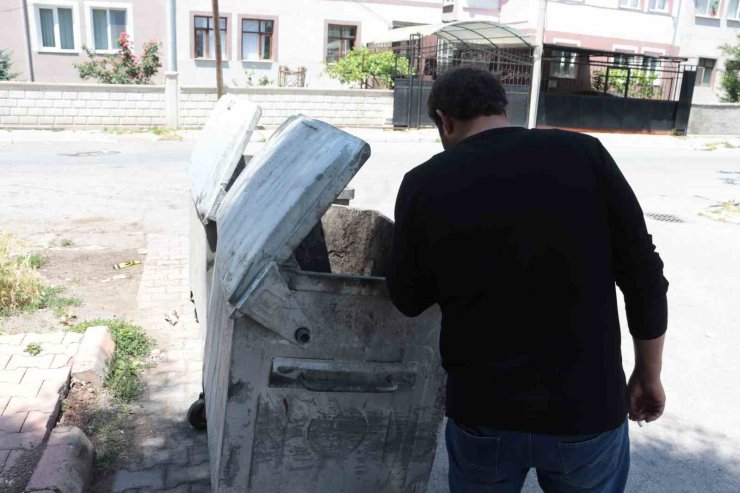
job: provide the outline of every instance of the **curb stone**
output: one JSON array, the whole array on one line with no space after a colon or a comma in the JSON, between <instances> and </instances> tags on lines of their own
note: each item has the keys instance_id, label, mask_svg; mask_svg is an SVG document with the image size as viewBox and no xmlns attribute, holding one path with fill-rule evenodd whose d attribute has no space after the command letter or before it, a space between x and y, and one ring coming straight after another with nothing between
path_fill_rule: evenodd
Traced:
<instances>
[{"instance_id":1,"label":"curb stone","mask_svg":"<svg viewBox=\"0 0 740 493\"><path fill-rule=\"evenodd\" d=\"M94 454L92 444L82 431L76 427L57 427L52 432L46 447L26 488L26 492L37 492L50 491L64 493L84 493L91 482Z\"/></svg>"}]
</instances>

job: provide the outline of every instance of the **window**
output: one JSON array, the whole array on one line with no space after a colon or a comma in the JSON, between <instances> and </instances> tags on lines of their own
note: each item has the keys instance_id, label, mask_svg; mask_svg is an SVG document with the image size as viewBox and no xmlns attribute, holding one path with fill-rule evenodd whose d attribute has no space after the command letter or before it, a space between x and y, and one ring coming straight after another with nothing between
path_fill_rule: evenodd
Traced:
<instances>
[{"instance_id":1,"label":"window","mask_svg":"<svg viewBox=\"0 0 740 493\"><path fill-rule=\"evenodd\" d=\"M730 0L730 2L727 15L728 19L740 20L740 0Z\"/></svg>"},{"instance_id":2,"label":"window","mask_svg":"<svg viewBox=\"0 0 740 493\"><path fill-rule=\"evenodd\" d=\"M553 58L551 65L550 73L552 77L575 79L576 77L576 53L554 50L552 54Z\"/></svg>"},{"instance_id":3,"label":"window","mask_svg":"<svg viewBox=\"0 0 740 493\"><path fill-rule=\"evenodd\" d=\"M36 10L37 16L39 49L44 50L75 50L75 41L73 15L73 9L69 7L38 6Z\"/></svg>"},{"instance_id":4,"label":"window","mask_svg":"<svg viewBox=\"0 0 740 493\"><path fill-rule=\"evenodd\" d=\"M720 8L720 0L695 0L696 15L700 16L709 17L718 17Z\"/></svg>"},{"instance_id":5,"label":"window","mask_svg":"<svg viewBox=\"0 0 740 493\"><path fill-rule=\"evenodd\" d=\"M649 10L657 12L668 12L668 0L650 0L649 5Z\"/></svg>"},{"instance_id":6,"label":"window","mask_svg":"<svg viewBox=\"0 0 740 493\"><path fill-rule=\"evenodd\" d=\"M273 44L274 20L252 19L242 19L242 47L241 59L253 61L258 60L272 60L274 51Z\"/></svg>"},{"instance_id":7,"label":"window","mask_svg":"<svg viewBox=\"0 0 740 493\"><path fill-rule=\"evenodd\" d=\"M196 15L194 18L194 58L205 58L210 59L215 58L215 32L213 18L212 16L204 16ZM227 58L227 17L220 17L221 49L223 59Z\"/></svg>"},{"instance_id":8,"label":"window","mask_svg":"<svg viewBox=\"0 0 740 493\"><path fill-rule=\"evenodd\" d=\"M91 9L93 44L95 51L116 51L119 47L120 34L127 31L127 11L124 9L112 9L95 8Z\"/></svg>"},{"instance_id":9,"label":"window","mask_svg":"<svg viewBox=\"0 0 740 493\"><path fill-rule=\"evenodd\" d=\"M639 6L640 0L620 0L620 7L627 8L635 9L639 9L640 5Z\"/></svg>"},{"instance_id":10,"label":"window","mask_svg":"<svg viewBox=\"0 0 740 493\"><path fill-rule=\"evenodd\" d=\"M700 58L697 67L696 86L707 87L711 87L713 70L717 60L705 58Z\"/></svg>"},{"instance_id":11,"label":"window","mask_svg":"<svg viewBox=\"0 0 740 493\"><path fill-rule=\"evenodd\" d=\"M327 51L327 62L334 62L352 50L355 46L357 31L357 26L347 25L342 25L328 24Z\"/></svg>"},{"instance_id":12,"label":"window","mask_svg":"<svg viewBox=\"0 0 740 493\"><path fill-rule=\"evenodd\" d=\"M621 67L618 68L630 68L633 64L633 55L617 54L614 57L614 64Z\"/></svg>"}]
</instances>

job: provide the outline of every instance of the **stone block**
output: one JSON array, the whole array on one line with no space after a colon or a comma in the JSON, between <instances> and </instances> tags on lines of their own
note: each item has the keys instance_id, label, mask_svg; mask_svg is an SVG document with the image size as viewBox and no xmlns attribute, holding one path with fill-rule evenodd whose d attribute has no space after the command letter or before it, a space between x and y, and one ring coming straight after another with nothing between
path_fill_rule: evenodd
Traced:
<instances>
[{"instance_id":1,"label":"stone block","mask_svg":"<svg viewBox=\"0 0 740 493\"><path fill-rule=\"evenodd\" d=\"M55 119L55 124L58 125L72 125L73 121L72 117L62 116L57 116Z\"/></svg>"},{"instance_id":2,"label":"stone block","mask_svg":"<svg viewBox=\"0 0 740 493\"><path fill-rule=\"evenodd\" d=\"M105 377L105 370L107 362L111 359L115 348L115 345L107 326L95 326L87 329L80 343L80 345L74 358L74 363L72 369L72 376L80 380L92 382L97 385L101 385Z\"/></svg>"},{"instance_id":3,"label":"stone block","mask_svg":"<svg viewBox=\"0 0 740 493\"><path fill-rule=\"evenodd\" d=\"M94 457L93 446L83 432L78 427L59 427L52 432L45 450L37 465L26 490L26 492L48 490L62 493L81 493L86 492L91 482Z\"/></svg>"},{"instance_id":4,"label":"stone block","mask_svg":"<svg viewBox=\"0 0 740 493\"><path fill-rule=\"evenodd\" d=\"M73 118L73 124L76 125L86 125L87 123L87 117L83 116L78 116Z\"/></svg>"},{"instance_id":5,"label":"stone block","mask_svg":"<svg viewBox=\"0 0 740 493\"><path fill-rule=\"evenodd\" d=\"M53 125L54 123L54 117L52 116L40 116L39 119L39 125Z\"/></svg>"},{"instance_id":6,"label":"stone block","mask_svg":"<svg viewBox=\"0 0 740 493\"><path fill-rule=\"evenodd\" d=\"M100 125L101 123L101 118L97 116L91 116L89 117L88 118L88 125Z\"/></svg>"},{"instance_id":7,"label":"stone block","mask_svg":"<svg viewBox=\"0 0 740 493\"><path fill-rule=\"evenodd\" d=\"M79 115L79 110L75 108L64 108L63 111L63 116L66 116L75 117Z\"/></svg>"},{"instance_id":8,"label":"stone block","mask_svg":"<svg viewBox=\"0 0 740 493\"><path fill-rule=\"evenodd\" d=\"M118 92L113 92L109 94L111 102L112 101L123 101L127 98L125 93Z\"/></svg>"},{"instance_id":9,"label":"stone block","mask_svg":"<svg viewBox=\"0 0 740 493\"><path fill-rule=\"evenodd\" d=\"M15 116L27 116L28 112L28 108L24 108L14 107L10 109L10 115Z\"/></svg>"},{"instance_id":10,"label":"stone block","mask_svg":"<svg viewBox=\"0 0 740 493\"><path fill-rule=\"evenodd\" d=\"M19 117L17 116L4 116L0 122L4 125L11 125L18 124L19 122Z\"/></svg>"},{"instance_id":11,"label":"stone block","mask_svg":"<svg viewBox=\"0 0 740 493\"><path fill-rule=\"evenodd\" d=\"M53 107L58 108L71 108L72 106L72 101L68 100L55 100L53 104Z\"/></svg>"},{"instance_id":12,"label":"stone block","mask_svg":"<svg viewBox=\"0 0 740 493\"><path fill-rule=\"evenodd\" d=\"M102 91L100 92L96 92L92 94L92 99L94 100L105 101L109 99L109 93L107 92Z\"/></svg>"},{"instance_id":13,"label":"stone block","mask_svg":"<svg viewBox=\"0 0 740 493\"><path fill-rule=\"evenodd\" d=\"M16 412L18 413L7 414L3 414L0 418L0 432L11 433L16 433L20 432L26 418L29 412Z\"/></svg>"},{"instance_id":14,"label":"stone block","mask_svg":"<svg viewBox=\"0 0 740 493\"><path fill-rule=\"evenodd\" d=\"M17 102L17 107L24 107L28 108L35 107L36 105L34 100L24 99L19 99Z\"/></svg>"},{"instance_id":15,"label":"stone block","mask_svg":"<svg viewBox=\"0 0 740 493\"><path fill-rule=\"evenodd\" d=\"M75 91L64 91L62 94L62 99L67 100L76 100L78 99L78 95L79 93Z\"/></svg>"},{"instance_id":16,"label":"stone block","mask_svg":"<svg viewBox=\"0 0 740 493\"><path fill-rule=\"evenodd\" d=\"M21 116L19 122L23 125L29 125L34 126L38 124L38 116Z\"/></svg>"},{"instance_id":17,"label":"stone block","mask_svg":"<svg viewBox=\"0 0 740 493\"><path fill-rule=\"evenodd\" d=\"M184 483L189 483L209 480L210 474L209 463L205 462L199 465L177 466L168 466L166 470L165 479L165 487L174 487Z\"/></svg>"},{"instance_id":18,"label":"stone block","mask_svg":"<svg viewBox=\"0 0 740 493\"><path fill-rule=\"evenodd\" d=\"M49 368L53 359L53 355L42 355L34 356L18 354L13 354L5 368L10 370L20 368L43 368L41 369Z\"/></svg>"}]
</instances>

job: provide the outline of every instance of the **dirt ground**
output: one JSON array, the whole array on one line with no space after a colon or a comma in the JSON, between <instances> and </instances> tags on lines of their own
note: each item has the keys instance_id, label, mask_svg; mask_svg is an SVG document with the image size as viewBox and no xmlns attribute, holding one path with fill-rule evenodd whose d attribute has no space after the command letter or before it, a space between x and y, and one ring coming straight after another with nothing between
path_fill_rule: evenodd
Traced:
<instances>
[{"instance_id":1,"label":"dirt ground","mask_svg":"<svg viewBox=\"0 0 740 493\"><path fill-rule=\"evenodd\" d=\"M119 249L102 246L79 246L67 247L47 247L32 250L46 257L46 263L38 270L48 285L64 287L62 296L79 298L82 302L79 307L70 307L71 313L77 317L68 323L73 323L100 318L118 318L131 319L135 314L136 296L141 275L142 265L119 270L113 270L113 264L135 260L146 261L145 250L138 248L129 248ZM0 319L0 330L10 334L22 332L48 332L64 330L65 326L50 308ZM143 246L144 238L140 240Z\"/></svg>"}]
</instances>

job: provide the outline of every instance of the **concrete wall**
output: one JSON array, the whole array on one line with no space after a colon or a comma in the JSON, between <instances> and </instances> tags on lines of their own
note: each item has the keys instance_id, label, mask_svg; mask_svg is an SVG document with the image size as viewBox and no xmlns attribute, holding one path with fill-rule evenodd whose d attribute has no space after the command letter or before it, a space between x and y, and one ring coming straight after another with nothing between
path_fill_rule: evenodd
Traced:
<instances>
[{"instance_id":1,"label":"concrete wall","mask_svg":"<svg viewBox=\"0 0 740 493\"><path fill-rule=\"evenodd\" d=\"M740 104L722 103L714 104L696 104L692 105L691 113L689 123L688 133L696 135L740 135Z\"/></svg>"},{"instance_id":2,"label":"concrete wall","mask_svg":"<svg viewBox=\"0 0 740 493\"><path fill-rule=\"evenodd\" d=\"M380 90L345 90L270 88L230 88L227 92L249 99L262 107L262 116L259 124L263 126L278 126L289 116L299 113L339 126L367 126L378 127L390 124L393 111L393 92ZM180 103L180 125L184 128L202 127L216 100L215 90L211 88L186 87L181 90Z\"/></svg>"},{"instance_id":3,"label":"concrete wall","mask_svg":"<svg viewBox=\"0 0 740 493\"><path fill-rule=\"evenodd\" d=\"M0 127L32 127L41 128L150 127L166 125L167 108L164 86L107 85L0 82ZM340 126L383 126L389 123L393 109L393 92L370 90L334 90L267 88L231 89L230 92L249 99L262 106L263 113L260 126L277 126L288 116L299 113ZM215 104L216 96L214 89L201 87L182 87L180 95L180 128L196 128L203 125Z\"/></svg>"},{"instance_id":4,"label":"concrete wall","mask_svg":"<svg viewBox=\"0 0 740 493\"><path fill-rule=\"evenodd\" d=\"M254 86L263 77L267 77L276 86L279 66L284 65L294 69L302 66L307 68L306 86L315 88L340 87L339 83L324 75L324 60L326 52L327 23L356 25L358 29L357 47L363 45L392 27L394 22L439 23L442 17L442 0L379 0L365 1L329 0L219 0L221 16L227 19L227 39L229 48L223 68L225 85L247 87L247 72L251 73ZM211 0L177 0L178 66L181 84L198 86L215 85L214 60L194 59L192 49L193 35L193 12L207 13L211 8ZM275 25L273 37L275 59L268 61L243 61L240 51L241 29L240 20L242 16L273 18Z\"/></svg>"},{"instance_id":5,"label":"concrete wall","mask_svg":"<svg viewBox=\"0 0 740 493\"><path fill-rule=\"evenodd\" d=\"M152 86L76 84L30 83L0 82L0 126L7 127L23 126L36 127L112 127L121 126L142 127L161 126L165 124L165 95L163 86Z\"/></svg>"}]
</instances>

